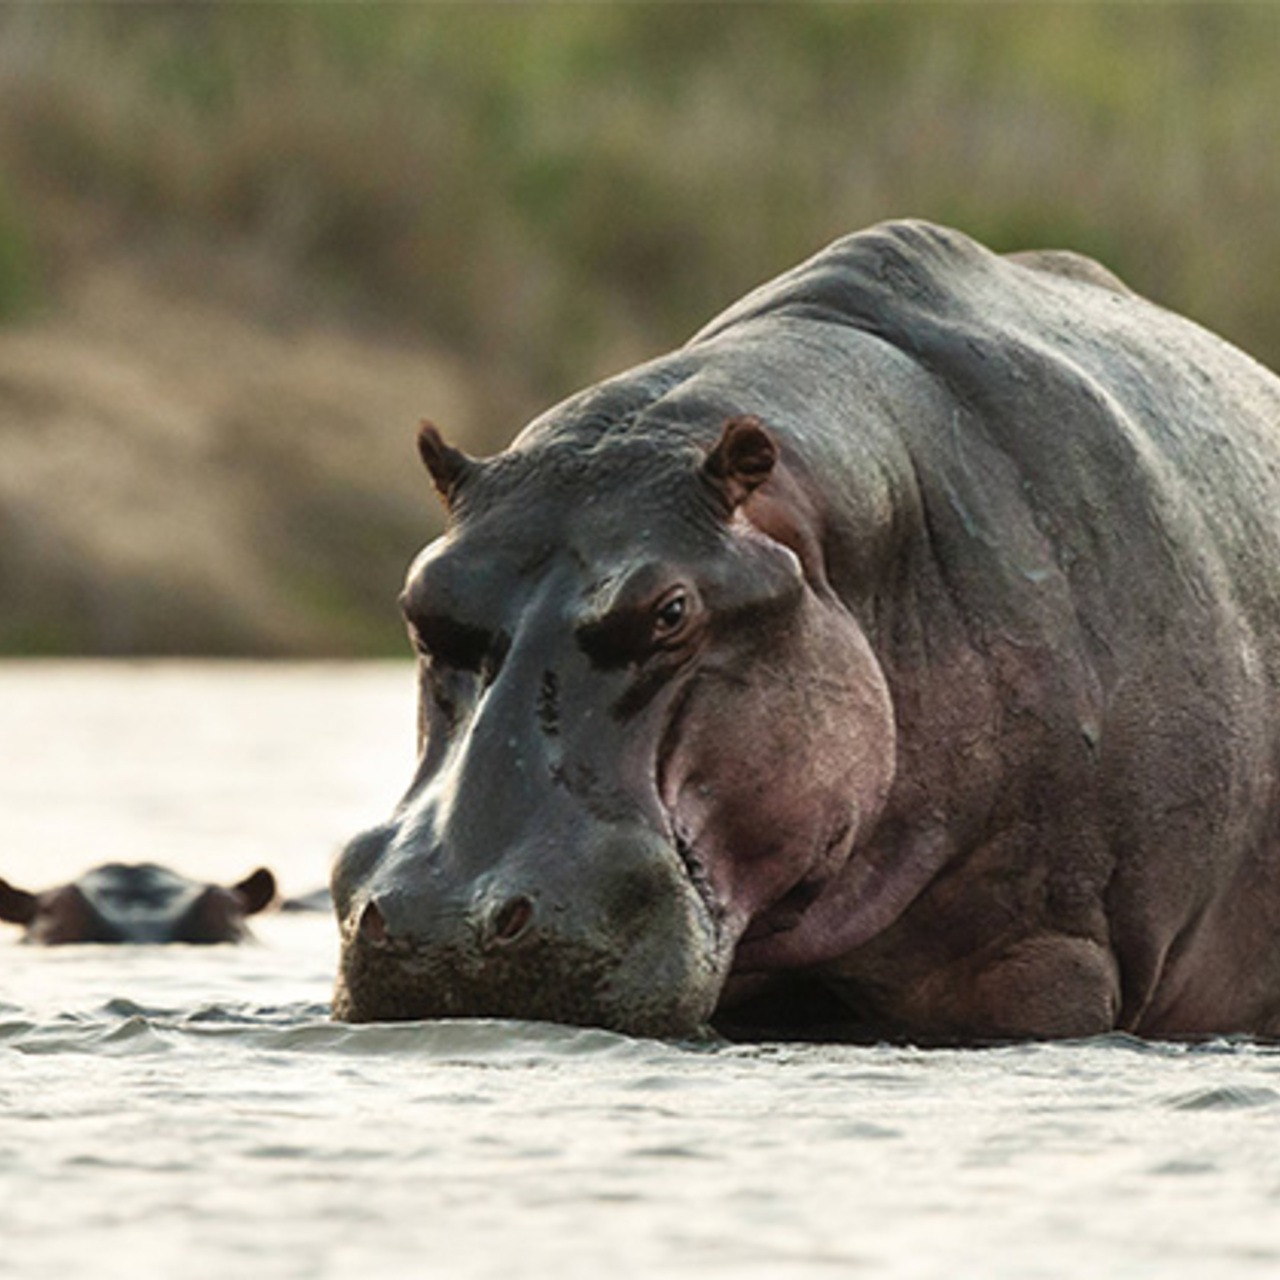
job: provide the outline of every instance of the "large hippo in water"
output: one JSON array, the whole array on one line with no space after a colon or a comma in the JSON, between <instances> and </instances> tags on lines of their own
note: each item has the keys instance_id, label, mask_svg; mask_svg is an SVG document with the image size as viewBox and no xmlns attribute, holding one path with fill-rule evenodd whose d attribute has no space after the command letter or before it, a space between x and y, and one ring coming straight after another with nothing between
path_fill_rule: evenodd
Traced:
<instances>
[{"instance_id":1,"label":"large hippo in water","mask_svg":"<svg viewBox=\"0 0 1280 1280\"><path fill-rule=\"evenodd\" d=\"M232 887L202 883L159 865L108 863L94 868L69 883L38 893L25 891L0 878L0 919L24 926L26 941L43 944L84 943L215 943L239 941L245 936L245 917L265 909L276 897L276 881L269 869L260 868Z\"/></svg>"},{"instance_id":2,"label":"large hippo in water","mask_svg":"<svg viewBox=\"0 0 1280 1280\"><path fill-rule=\"evenodd\" d=\"M1280 1032L1280 381L1233 346L1130 292L1097 264L1064 252L998 256L952 230L901 222L847 237L731 308L676 352L579 394L533 422L501 456L474 461L423 428L420 449L451 514L449 530L414 563L401 601L420 665L420 761L409 791L388 821L351 841L332 873L343 948L333 1011L344 1020L503 1016L595 1024L637 1034L683 1036L702 1028L960 1042L1127 1031L1153 1036Z\"/></svg>"}]
</instances>

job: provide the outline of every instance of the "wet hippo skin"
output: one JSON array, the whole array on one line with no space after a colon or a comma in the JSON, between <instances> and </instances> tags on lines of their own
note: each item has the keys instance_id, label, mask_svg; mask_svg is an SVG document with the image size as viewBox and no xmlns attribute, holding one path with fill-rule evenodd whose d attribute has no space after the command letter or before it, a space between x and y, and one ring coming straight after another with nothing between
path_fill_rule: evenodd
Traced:
<instances>
[{"instance_id":1,"label":"wet hippo skin","mask_svg":"<svg viewBox=\"0 0 1280 1280\"><path fill-rule=\"evenodd\" d=\"M580 393L536 420L497 458L472 460L424 426L420 450L451 513L448 531L415 561L401 599L420 669L420 760L405 798L387 822L355 838L334 865L333 895L343 939L334 1015L352 1020L489 1016L545 1019L675 1037L712 1025L732 1033L964 1042L1128 1031L1153 1036L1280 1032L1280 380L1236 348L1131 292L1095 263L1064 253L997 256L954 230L901 222L847 237L731 308L676 352Z\"/></svg>"}]
</instances>

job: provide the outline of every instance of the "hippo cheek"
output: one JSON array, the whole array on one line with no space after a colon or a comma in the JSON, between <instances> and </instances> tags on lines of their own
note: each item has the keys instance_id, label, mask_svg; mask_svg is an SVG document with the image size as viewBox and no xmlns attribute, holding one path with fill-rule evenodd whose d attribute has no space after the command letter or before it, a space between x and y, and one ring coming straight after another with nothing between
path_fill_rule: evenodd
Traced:
<instances>
[{"instance_id":1,"label":"hippo cheek","mask_svg":"<svg viewBox=\"0 0 1280 1280\"><path fill-rule=\"evenodd\" d=\"M808 671L808 679L784 680L767 673L736 686L719 677L704 681L686 702L664 750L659 790L674 833L708 899L719 904L725 938L737 943L805 928L809 907L842 875L881 817L893 780L896 739L893 708L885 681L859 631L836 623L824 612L818 615L801 644L793 647L793 670ZM834 655L848 674L842 676L829 665Z\"/></svg>"},{"instance_id":2,"label":"hippo cheek","mask_svg":"<svg viewBox=\"0 0 1280 1280\"><path fill-rule=\"evenodd\" d=\"M710 1018L726 976L729 961L714 919L669 844L644 827L601 832L592 843L554 846L542 841L508 852L500 864L467 879L440 871L440 852L393 846L375 865L365 884L344 895L343 947L334 1003L335 1018L358 1021L475 1017L516 1018L605 1027L631 1034L676 1037L696 1034ZM369 862L368 848L357 850L357 861Z\"/></svg>"}]
</instances>

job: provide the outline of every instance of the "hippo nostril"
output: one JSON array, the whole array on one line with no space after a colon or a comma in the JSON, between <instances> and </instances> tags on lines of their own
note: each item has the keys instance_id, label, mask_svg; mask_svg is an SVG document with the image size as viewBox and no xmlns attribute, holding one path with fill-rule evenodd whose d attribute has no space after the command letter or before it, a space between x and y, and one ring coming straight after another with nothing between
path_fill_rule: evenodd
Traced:
<instances>
[{"instance_id":1,"label":"hippo nostril","mask_svg":"<svg viewBox=\"0 0 1280 1280\"><path fill-rule=\"evenodd\" d=\"M375 903L371 902L366 905L361 915L358 928L360 934L365 940L375 944L384 944L387 940L387 932L384 917Z\"/></svg>"},{"instance_id":2,"label":"hippo nostril","mask_svg":"<svg viewBox=\"0 0 1280 1280\"><path fill-rule=\"evenodd\" d=\"M529 898L521 895L510 899L495 911L490 920L486 941L489 946L505 946L516 942L526 931L532 920L534 912L533 904Z\"/></svg>"}]
</instances>

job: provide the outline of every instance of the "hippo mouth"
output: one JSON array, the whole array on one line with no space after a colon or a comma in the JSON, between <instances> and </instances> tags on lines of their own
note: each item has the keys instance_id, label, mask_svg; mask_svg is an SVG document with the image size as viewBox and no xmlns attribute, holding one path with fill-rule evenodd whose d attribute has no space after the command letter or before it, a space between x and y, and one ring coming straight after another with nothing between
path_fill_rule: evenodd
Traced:
<instances>
[{"instance_id":1,"label":"hippo mouth","mask_svg":"<svg viewBox=\"0 0 1280 1280\"><path fill-rule=\"evenodd\" d=\"M671 844L684 870L689 885L701 903L710 926L714 933L717 950L721 948L728 913L715 888L707 867L690 840L678 831L673 831Z\"/></svg>"},{"instance_id":2,"label":"hippo mouth","mask_svg":"<svg viewBox=\"0 0 1280 1280\"><path fill-rule=\"evenodd\" d=\"M373 945L363 942L344 947L341 973L333 1004L333 1017L342 1021L367 1022L457 1019L507 1019L599 1027L630 1035L666 1039L685 1039L704 1033L719 997L720 975L713 982L683 980L639 984L616 957L560 939L551 947L490 955L480 965L468 949L419 948L404 944Z\"/></svg>"},{"instance_id":3,"label":"hippo mouth","mask_svg":"<svg viewBox=\"0 0 1280 1280\"><path fill-rule=\"evenodd\" d=\"M549 961L523 948L481 956L470 946L424 946L388 938L377 942L363 935L344 949L341 984L334 1000L334 1017L355 1022L483 1018L551 1021L579 1025L598 1025L609 994L607 965L587 947L570 947L561 940L555 951L554 968L573 970L574 982L554 981Z\"/></svg>"}]
</instances>

